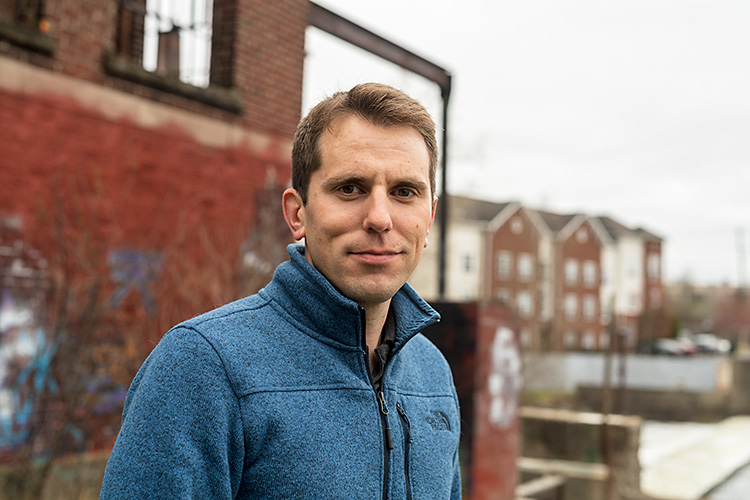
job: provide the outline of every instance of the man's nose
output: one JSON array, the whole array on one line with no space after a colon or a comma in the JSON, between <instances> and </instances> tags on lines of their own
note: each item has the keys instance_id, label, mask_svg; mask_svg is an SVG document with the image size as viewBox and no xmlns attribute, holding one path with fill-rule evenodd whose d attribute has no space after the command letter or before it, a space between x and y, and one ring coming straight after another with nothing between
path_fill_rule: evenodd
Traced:
<instances>
[{"instance_id":1,"label":"man's nose","mask_svg":"<svg viewBox=\"0 0 750 500\"><path fill-rule=\"evenodd\" d=\"M391 201L386 193L375 190L369 197L366 207L367 211L365 215L364 228L367 231L382 232L389 231L393 226L391 215Z\"/></svg>"}]
</instances>

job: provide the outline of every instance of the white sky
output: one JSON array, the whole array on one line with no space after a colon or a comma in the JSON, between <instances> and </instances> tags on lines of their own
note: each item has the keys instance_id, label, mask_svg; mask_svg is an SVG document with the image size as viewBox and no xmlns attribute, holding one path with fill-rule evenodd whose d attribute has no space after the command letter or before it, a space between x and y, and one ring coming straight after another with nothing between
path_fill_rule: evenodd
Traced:
<instances>
[{"instance_id":1,"label":"white sky","mask_svg":"<svg viewBox=\"0 0 750 500\"><path fill-rule=\"evenodd\" d=\"M668 282L687 277L699 284L739 283L738 231L744 231L745 277L750 265L750 3L746 0L463 0L317 0L317 3L446 68L454 75L449 116L449 192L495 201L518 200L534 208L610 216L632 227L641 226L665 239L665 274ZM441 105L438 86L311 27L307 30L304 111L323 96L366 80L393 84L421 100L440 123Z\"/></svg>"}]
</instances>

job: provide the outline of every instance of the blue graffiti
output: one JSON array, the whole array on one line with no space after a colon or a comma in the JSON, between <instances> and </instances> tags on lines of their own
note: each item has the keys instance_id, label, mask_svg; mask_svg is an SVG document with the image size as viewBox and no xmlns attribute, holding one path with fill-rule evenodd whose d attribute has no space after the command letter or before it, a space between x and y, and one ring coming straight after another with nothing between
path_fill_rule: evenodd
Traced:
<instances>
[{"instance_id":1,"label":"blue graffiti","mask_svg":"<svg viewBox=\"0 0 750 500\"><path fill-rule=\"evenodd\" d=\"M112 307L118 307L132 290L138 292L145 309L149 314L153 314L155 310L155 300L149 286L157 279L163 263L163 259L160 253L134 250L117 250L109 253L108 262L110 270L110 277L117 287L111 299Z\"/></svg>"},{"instance_id":2,"label":"blue graffiti","mask_svg":"<svg viewBox=\"0 0 750 500\"><path fill-rule=\"evenodd\" d=\"M31 417L34 412L34 395L48 391L54 394L59 393L59 388L50 370L51 363L57 351L58 343L46 343L46 333L41 329L37 329L32 337L29 330L19 331L16 342L16 346L31 346L32 354L29 360L22 368L13 381L6 376L1 385L4 389L6 403L0 415L0 446L14 447L24 443L29 438L29 425Z\"/></svg>"}]
</instances>

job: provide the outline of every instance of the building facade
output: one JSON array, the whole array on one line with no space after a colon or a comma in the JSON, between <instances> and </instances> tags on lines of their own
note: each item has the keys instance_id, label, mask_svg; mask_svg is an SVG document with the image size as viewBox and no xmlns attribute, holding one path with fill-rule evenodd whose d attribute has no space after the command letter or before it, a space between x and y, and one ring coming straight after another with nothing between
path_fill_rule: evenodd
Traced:
<instances>
[{"instance_id":1,"label":"building facade","mask_svg":"<svg viewBox=\"0 0 750 500\"><path fill-rule=\"evenodd\" d=\"M259 288L267 282L290 237L277 207L281 191L289 184L291 142L301 109L304 40L309 5L306 0L232 0L99 2L91 0L32 1L0 0L0 240L2 301L0 315L0 460L34 459L40 452L57 454L109 447L117 433L124 395L138 366L169 326Z\"/></svg>"},{"instance_id":2,"label":"building facade","mask_svg":"<svg viewBox=\"0 0 750 500\"><path fill-rule=\"evenodd\" d=\"M496 203L451 195L451 212L447 242L446 301L499 301L511 307L517 315L522 347L533 350L605 350L610 347L613 333L624 340L628 349L635 349L640 343L664 335L664 286L662 278L661 239L642 229L631 229L608 217L593 217L583 214L559 214L530 208L516 202ZM409 282L427 298L436 298L437 249L433 244L426 249L424 260ZM437 240L433 230L431 241Z\"/></svg>"}]
</instances>

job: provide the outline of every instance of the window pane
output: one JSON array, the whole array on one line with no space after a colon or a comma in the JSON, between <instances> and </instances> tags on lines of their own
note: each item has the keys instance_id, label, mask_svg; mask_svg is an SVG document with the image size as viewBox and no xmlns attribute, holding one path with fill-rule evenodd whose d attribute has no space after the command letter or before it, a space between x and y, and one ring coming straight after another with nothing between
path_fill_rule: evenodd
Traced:
<instances>
[{"instance_id":1,"label":"window pane","mask_svg":"<svg viewBox=\"0 0 750 500\"><path fill-rule=\"evenodd\" d=\"M579 267L577 259L567 259L565 265L565 280L567 284L577 284L578 280Z\"/></svg>"},{"instance_id":2,"label":"window pane","mask_svg":"<svg viewBox=\"0 0 750 500\"><path fill-rule=\"evenodd\" d=\"M531 281L534 277L534 259L531 253L520 253L518 257L518 275L519 279L525 281Z\"/></svg>"},{"instance_id":3,"label":"window pane","mask_svg":"<svg viewBox=\"0 0 750 500\"><path fill-rule=\"evenodd\" d=\"M195 0L188 2L177 0L147 0L144 22L143 47L143 58L142 62L144 69L168 76L174 76L184 82L201 87L207 87L209 82L212 30L212 20L213 0Z\"/></svg>"},{"instance_id":4,"label":"window pane","mask_svg":"<svg viewBox=\"0 0 750 500\"><path fill-rule=\"evenodd\" d=\"M509 279L512 274L512 254L507 251L499 251L497 255L497 274L500 279Z\"/></svg>"}]
</instances>

